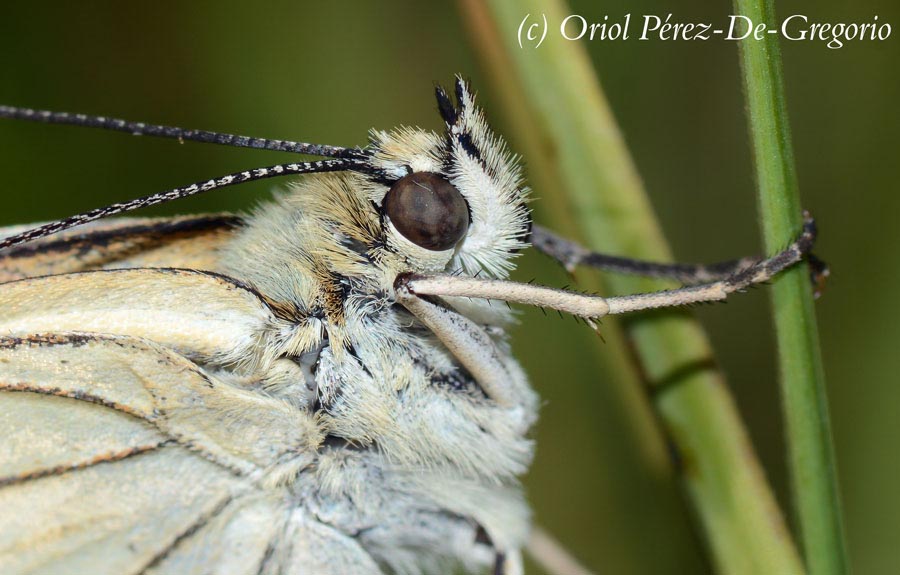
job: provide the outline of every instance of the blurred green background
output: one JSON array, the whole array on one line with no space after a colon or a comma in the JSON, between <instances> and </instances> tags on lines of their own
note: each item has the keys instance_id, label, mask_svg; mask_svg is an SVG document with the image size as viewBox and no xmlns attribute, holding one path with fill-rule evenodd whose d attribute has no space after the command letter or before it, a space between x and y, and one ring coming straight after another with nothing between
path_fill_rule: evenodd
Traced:
<instances>
[{"instance_id":1,"label":"blurred green background","mask_svg":"<svg viewBox=\"0 0 900 575\"><path fill-rule=\"evenodd\" d=\"M97 114L221 131L340 145L365 144L367 130L408 124L440 130L432 94L434 82L449 84L455 72L470 77L489 118L500 133L512 131L490 92L455 5L417 2L270 2L259 8L237 1L129 3L46 2L30 7L6 4L0 24L0 103ZM832 266L833 276L818 309L851 562L857 574L900 573L900 352L899 198L896 173L900 151L900 50L895 36L884 42L852 43L837 51L809 42L782 42L786 87L802 196L821 224L818 254ZM526 481L537 519L592 568L602 573L704 573L710 568L688 508L670 474L646 456L647 435L632 417L635 392L605 381L593 351L601 344L589 330L568 319L526 311L514 345L544 400L536 463ZM586 44L674 251L681 260L712 261L759 252L752 169L735 44L723 42L629 41ZM162 141L80 129L2 121L0 125L0 225L59 218L86 209L253 166L287 161L283 155ZM765 469L783 507L789 505L771 326L765 288L695 311L707 328ZM688 2L572 2L572 11L591 21L631 14L668 14L681 20L724 22L732 5L692 0ZM893 1L778 3L779 15L800 13L825 22L887 22L900 27L900 5ZM263 182L147 211L145 215L248 209L266 197L275 184ZM516 277L556 285L570 283L565 274L536 255L527 254ZM554 189L537 189L534 207L540 223L542 204L564 201Z\"/></svg>"}]
</instances>

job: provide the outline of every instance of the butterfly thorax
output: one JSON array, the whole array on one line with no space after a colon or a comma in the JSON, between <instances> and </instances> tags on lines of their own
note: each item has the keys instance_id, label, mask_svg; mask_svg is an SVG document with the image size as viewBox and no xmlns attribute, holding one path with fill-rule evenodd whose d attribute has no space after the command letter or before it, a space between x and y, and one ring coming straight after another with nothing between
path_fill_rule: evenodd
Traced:
<instances>
[{"instance_id":1,"label":"butterfly thorax","mask_svg":"<svg viewBox=\"0 0 900 575\"><path fill-rule=\"evenodd\" d=\"M437 271L465 273L452 253L439 269L422 269L422 260L406 257L387 242L369 184L360 175L318 175L298 184L276 201L260 208L222 252L220 273L239 278L257 292L293 327L294 333L276 338L284 344L276 355L302 365L306 383L287 387L309 391L305 408L318 427L320 440L313 461L291 479L290 490L318 516L328 515L345 532L359 532L370 546L384 545L385 560L400 560L402 546L387 544L407 537L410 553L423 544L422 537L445 541L442 545L476 545L471 535L481 527L508 547L523 538L527 514L516 479L529 465L534 447L526 432L535 418L536 402L518 365L509 353L504 328L513 320L507 307L463 300L454 303L461 313L489 329L526 401L512 409L499 407L487 398L474 379L427 328L395 301L393 286L399 273ZM410 516L419 518L420 537L407 530Z\"/></svg>"}]
</instances>

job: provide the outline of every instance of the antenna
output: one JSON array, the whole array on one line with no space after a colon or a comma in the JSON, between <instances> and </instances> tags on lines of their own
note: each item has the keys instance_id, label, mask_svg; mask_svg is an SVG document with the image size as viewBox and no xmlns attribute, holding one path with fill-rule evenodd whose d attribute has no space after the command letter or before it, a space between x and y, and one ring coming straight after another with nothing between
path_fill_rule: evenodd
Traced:
<instances>
[{"instance_id":1,"label":"antenna","mask_svg":"<svg viewBox=\"0 0 900 575\"><path fill-rule=\"evenodd\" d=\"M113 204L55 221L0 239L0 250L12 247L103 218L242 183L281 176L341 171L353 171L370 174L382 182L386 176L371 165L369 151L359 148L350 148L244 136L127 121L120 119L31 109L0 105L0 118L16 119L35 122L97 128L126 133L229 146L321 156L333 159L310 162L280 164L237 172L124 202Z\"/></svg>"},{"instance_id":2,"label":"antenna","mask_svg":"<svg viewBox=\"0 0 900 575\"><path fill-rule=\"evenodd\" d=\"M141 122L132 122L120 119L63 112L57 112L0 105L0 117L41 123L69 125L102 129L127 133L137 136L149 136L230 146L302 154L335 158L362 159L366 157L365 152L358 148L348 148L275 139L258 138L200 130L185 129L178 127L148 124Z\"/></svg>"},{"instance_id":3,"label":"antenna","mask_svg":"<svg viewBox=\"0 0 900 575\"><path fill-rule=\"evenodd\" d=\"M120 203L113 204L45 224L5 238L0 239L0 250L12 247L48 236L61 231L107 217L191 196L210 191L247 182L288 175L344 171L355 171L372 174L372 168L366 163L357 160L339 159L330 159L315 162L280 164L238 172Z\"/></svg>"}]
</instances>

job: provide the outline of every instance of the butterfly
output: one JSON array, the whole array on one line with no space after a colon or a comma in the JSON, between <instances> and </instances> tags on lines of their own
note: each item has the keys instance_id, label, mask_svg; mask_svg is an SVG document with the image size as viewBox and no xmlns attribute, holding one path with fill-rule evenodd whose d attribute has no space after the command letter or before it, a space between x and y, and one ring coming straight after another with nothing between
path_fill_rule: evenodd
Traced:
<instances>
[{"instance_id":1,"label":"butterfly","mask_svg":"<svg viewBox=\"0 0 900 575\"><path fill-rule=\"evenodd\" d=\"M716 300L763 281L809 256L815 237L815 224L808 216L796 241L777 255L702 266L644 262L592 252L532 223L520 163L489 127L467 83L457 78L454 99L442 87L435 90L444 133L407 128L372 132L368 147L348 148L252 138L1 106L0 117L92 126L133 133L317 155L328 159L277 165L228 175L41 225L0 229L0 514L0 570L4 573L213 573L308 574L445 573L457 568L514 575L522 572L521 553L531 522L519 480L531 461L538 400L507 341L514 314L497 300L549 307L593 322L604 315ZM660 292L607 298L508 280L518 255L530 245L564 264L680 279L691 286ZM247 181L297 174L304 176L252 214L103 219L150 205Z\"/></svg>"}]
</instances>

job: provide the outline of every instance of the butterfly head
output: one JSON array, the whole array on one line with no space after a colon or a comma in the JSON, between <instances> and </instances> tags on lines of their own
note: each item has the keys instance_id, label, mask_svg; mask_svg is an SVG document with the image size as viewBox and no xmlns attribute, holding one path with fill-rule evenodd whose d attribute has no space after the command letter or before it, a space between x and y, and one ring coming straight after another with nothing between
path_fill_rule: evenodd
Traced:
<instances>
[{"instance_id":1,"label":"butterfly head","mask_svg":"<svg viewBox=\"0 0 900 575\"><path fill-rule=\"evenodd\" d=\"M468 274L482 274L492 277L505 277L513 266L513 257L527 245L531 224L530 214L526 204L527 189L523 184L518 159L509 153L504 142L491 132L466 83L457 79L454 100L440 86L436 90L438 109L445 123L445 133L439 134L404 127L390 132L373 131L369 158L375 175L369 178L365 193L378 210L385 248L405 259L412 269L424 271L461 271Z\"/></svg>"}]
</instances>

